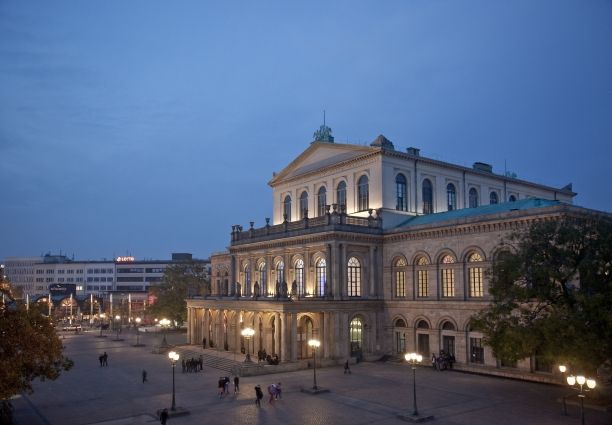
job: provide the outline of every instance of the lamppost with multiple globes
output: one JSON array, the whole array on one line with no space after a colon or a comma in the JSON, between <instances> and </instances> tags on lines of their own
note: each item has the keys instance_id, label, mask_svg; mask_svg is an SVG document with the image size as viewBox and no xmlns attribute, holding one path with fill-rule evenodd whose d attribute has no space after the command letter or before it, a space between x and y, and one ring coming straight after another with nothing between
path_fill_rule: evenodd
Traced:
<instances>
[{"instance_id":1,"label":"lamppost with multiple globes","mask_svg":"<svg viewBox=\"0 0 612 425\"><path fill-rule=\"evenodd\" d=\"M573 376L575 375L569 375L566 379L568 385L572 388L579 391L578 396L580 400L581 416L581 424L584 425L585 423L584 400L585 396L585 392L594 389L596 386L596 382L594 379L586 377L582 375ZM584 389L585 383L587 388Z\"/></svg>"},{"instance_id":2,"label":"lamppost with multiple globes","mask_svg":"<svg viewBox=\"0 0 612 425\"><path fill-rule=\"evenodd\" d=\"M412 368L413 374L413 402L414 410L412 416L418 416L417 402L416 387L416 365L422 362L422 355L413 352L411 353L405 353L405 360L410 363Z\"/></svg>"},{"instance_id":3,"label":"lamppost with multiple globes","mask_svg":"<svg viewBox=\"0 0 612 425\"><path fill-rule=\"evenodd\" d=\"M174 411L176 410L175 395L175 368L176 364L179 359L179 354L174 351L170 351L168 355L172 365L172 401L171 410Z\"/></svg>"},{"instance_id":4,"label":"lamppost with multiple globes","mask_svg":"<svg viewBox=\"0 0 612 425\"><path fill-rule=\"evenodd\" d=\"M308 345L312 348L313 352L313 390L318 390L317 382L316 377L316 352L318 347L319 349L320 345L320 341L316 339L311 339L308 341Z\"/></svg>"},{"instance_id":5,"label":"lamppost with multiple globes","mask_svg":"<svg viewBox=\"0 0 612 425\"><path fill-rule=\"evenodd\" d=\"M242 329L241 334L246 340L247 341L246 354L245 360L246 364L251 362L250 352L250 341L253 336L254 336L255 330L249 327L245 327L247 328Z\"/></svg>"},{"instance_id":6,"label":"lamppost with multiple globes","mask_svg":"<svg viewBox=\"0 0 612 425\"><path fill-rule=\"evenodd\" d=\"M160 320L159 319L159 323L162 327L163 331L163 339L161 345L163 347L167 347L168 345L166 337L166 333L167 325L168 327L171 322L169 319L164 318Z\"/></svg>"}]
</instances>

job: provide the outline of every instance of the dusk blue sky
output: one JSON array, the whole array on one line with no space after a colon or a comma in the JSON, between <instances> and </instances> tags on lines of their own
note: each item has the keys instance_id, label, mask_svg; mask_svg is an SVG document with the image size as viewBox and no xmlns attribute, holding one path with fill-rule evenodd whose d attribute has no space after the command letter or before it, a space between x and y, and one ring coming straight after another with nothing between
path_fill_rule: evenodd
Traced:
<instances>
[{"instance_id":1,"label":"dusk blue sky","mask_svg":"<svg viewBox=\"0 0 612 425\"><path fill-rule=\"evenodd\" d=\"M269 179L308 147L325 111L337 142L369 143L381 132L399 148L420 147L422 155L467 166L476 161L491 163L495 172L513 171L521 178L559 188L572 181L578 205L612 212L611 158L612 154L612 2L608 0L418 1L321 2L261 1L46 1L0 0L0 258L62 252L80 259L101 259L130 253L138 258L168 259L171 252L191 252L201 259L227 247L232 224L261 226L273 211Z\"/></svg>"}]
</instances>

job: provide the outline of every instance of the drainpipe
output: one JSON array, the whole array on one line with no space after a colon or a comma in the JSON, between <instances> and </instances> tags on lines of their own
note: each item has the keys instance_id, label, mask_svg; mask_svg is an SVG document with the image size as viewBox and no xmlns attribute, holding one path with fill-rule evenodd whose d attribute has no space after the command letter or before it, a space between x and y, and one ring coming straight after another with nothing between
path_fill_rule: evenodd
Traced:
<instances>
[{"instance_id":1,"label":"drainpipe","mask_svg":"<svg viewBox=\"0 0 612 425\"><path fill-rule=\"evenodd\" d=\"M418 190L417 165L418 159L415 158L414 165L414 196L415 200L414 205L414 210L415 214L418 214Z\"/></svg>"}]
</instances>

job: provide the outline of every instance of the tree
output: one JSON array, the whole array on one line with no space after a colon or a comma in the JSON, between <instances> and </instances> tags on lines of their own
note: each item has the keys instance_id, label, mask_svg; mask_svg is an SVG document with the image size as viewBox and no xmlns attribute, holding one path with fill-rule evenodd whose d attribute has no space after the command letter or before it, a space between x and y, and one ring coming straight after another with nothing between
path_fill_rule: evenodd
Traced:
<instances>
[{"instance_id":1,"label":"tree","mask_svg":"<svg viewBox=\"0 0 612 425\"><path fill-rule=\"evenodd\" d=\"M186 298L193 295L206 295L210 293L210 285L205 273L203 264L193 261L181 263L167 267L160 285L151 288L152 292L157 298L155 302L149 310L152 314L170 319L179 325L183 323L186 319Z\"/></svg>"},{"instance_id":2,"label":"tree","mask_svg":"<svg viewBox=\"0 0 612 425\"><path fill-rule=\"evenodd\" d=\"M612 217L601 216L564 217L557 220L538 222L526 231L511 236L515 251L503 251L493 263L489 273L492 304L474 317L474 326L485 334L485 343L491 346L496 357L512 362L536 354L548 362L561 362L569 364L577 370L592 373L601 365L612 359Z\"/></svg>"},{"instance_id":3,"label":"tree","mask_svg":"<svg viewBox=\"0 0 612 425\"><path fill-rule=\"evenodd\" d=\"M0 305L0 400L5 400L21 392L33 392L32 381L38 378L42 380L48 379L53 380L57 379L62 371L68 371L74 363L62 354L63 345L50 320L34 305L30 306L29 310L21 303L16 303L6 282L0 282L0 290L4 295L7 302Z\"/></svg>"}]
</instances>

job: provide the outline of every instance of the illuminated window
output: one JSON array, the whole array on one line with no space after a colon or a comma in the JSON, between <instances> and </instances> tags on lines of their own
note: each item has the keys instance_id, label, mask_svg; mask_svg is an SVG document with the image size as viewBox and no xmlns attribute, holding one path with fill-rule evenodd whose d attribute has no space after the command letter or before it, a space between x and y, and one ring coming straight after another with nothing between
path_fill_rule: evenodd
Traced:
<instances>
[{"instance_id":1,"label":"illuminated window","mask_svg":"<svg viewBox=\"0 0 612 425\"><path fill-rule=\"evenodd\" d=\"M428 271L426 267L429 263L426 257L419 257L416 263L417 267L416 271L417 283L417 297L428 297Z\"/></svg>"},{"instance_id":2,"label":"illuminated window","mask_svg":"<svg viewBox=\"0 0 612 425\"><path fill-rule=\"evenodd\" d=\"M441 267L441 279L442 297L454 297L455 292L454 269L445 267ZM442 258L442 264L445 265L452 264L455 262L453 257L447 255Z\"/></svg>"},{"instance_id":3,"label":"illuminated window","mask_svg":"<svg viewBox=\"0 0 612 425\"><path fill-rule=\"evenodd\" d=\"M248 295L249 294L251 294L251 278L250 265L246 264L244 268L244 279L245 277L244 286L244 293Z\"/></svg>"},{"instance_id":4,"label":"illuminated window","mask_svg":"<svg viewBox=\"0 0 612 425\"><path fill-rule=\"evenodd\" d=\"M484 293L483 286L483 268L471 263L477 263L483 261L481 256L477 253L472 253L468 258L468 276L470 296L473 297L483 297Z\"/></svg>"},{"instance_id":5,"label":"illuminated window","mask_svg":"<svg viewBox=\"0 0 612 425\"><path fill-rule=\"evenodd\" d=\"M351 320L349 333L350 339L351 353L357 353L361 351L363 343L363 323L362 318L356 317Z\"/></svg>"},{"instance_id":6,"label":"illuminated window","mask_svg":"<svg viewBox=\"0 0 612 425\"><path fill-rule=\"evenodd\" d=\"M406 262L402 257L395 262L394 278L395 276L395 297L406 297L405 280L405 270Z\"/></svg>"},{"instance_id":7,"label":"illuminated window","mask_svg":"<svg viewBox=\"0 0 612 425\"><path fill-rule=\"evenodd\" d=\"M304 263L302 259L298 259L295 263L294 271L295 273L295 279L297 287L298 295L302 296L303 294L304 296Z\"/></svg>"},{"instance_id":8,"label":"illuminated window","mask_svg":"<svg viewBox=\"0 0 612 425\"><path fill-rule=\"evenodd\" d=\"M267 271L266 263L262 261L259 265L258 270L258 275L260 286L260 294L263 296L268 296Z\"/></svg>"},{"instance_id":9,"label":"illuminated window","mask_svg":"<svg viewBox=\"0 0 612 425\"><path fill-rule=\"evenodd\" d=\"M316 264L316 274L315 278L316 278L315 296L324 296L326 288L326 271L327 273L326 260L324 259L319 259Z\"/></svg>"},{"instance_id":10,"label":"illuminated window","mask_svg":"<svg viewBox=\"0 0 612 425\"><path fill-rule=\"evenodd\" d=\"M359 261L355 257L351 257L348 261L347 269L348 287L348 296L355 297L361 296L361 266Z\"/></svg>"},{"instance_id":11,"label":"illuminated window","mask_svg":"<svg viewBox=\"0 0 612 425\"><path fill-rule=\"evenodd\" d=\"M285 279L284 274L284 263L282 260L277 262L276 267L276 278L279 285L280 286L284 280ZM274 293L276 292L275 290L276 288L273 289Z\"/></svg>"}]
</instances>

